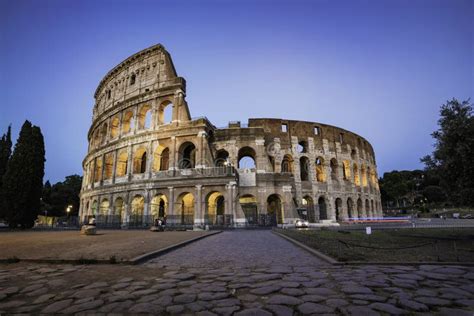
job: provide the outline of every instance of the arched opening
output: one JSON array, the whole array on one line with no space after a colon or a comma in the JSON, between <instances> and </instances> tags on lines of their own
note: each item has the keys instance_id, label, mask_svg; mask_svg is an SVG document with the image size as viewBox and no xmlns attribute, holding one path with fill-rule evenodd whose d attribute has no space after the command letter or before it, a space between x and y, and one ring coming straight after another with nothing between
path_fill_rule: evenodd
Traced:
<instances>
[{"instance_id":1,"label":"arched opening","mask_svg":"<svg viewBox=\"0 0 474 316\"><path fill-rule=\"evenodd\" d=\"M151 209L152 222L153 222L157 219L163 219L166 217L168 206L168 201L165 195L163 194L158 194L153 197L150 207Z\"/></svg>"},{"instance_id":2,"label":"arched opening","mask_svg":"<svg viewBox=\"0 0 474 316\"><path fill-rule=\"evenodd\" d=\"M355 149L352 149L351 152L351 158L352 160L356 160L356 158L357 154Z\"/></svg>"},{"instance_id":3,"label":"arched opening","mask_svg":"<svg viewBox=\"0 0 474 316\"><path fill-rule=\"evenodd\" d=\"M330 160L331 178L332 180L337 181L338 181L338 163L336 159L334 158Z\"/></svg>"},{"instance_id":4,"label":"arched opening","mask_svg":"<svg viewBox=\"0 0 474 316\"><path fill-rule=\"evenodd\" d=\"M371 200L371 206L372 216L375 217L376 216L375 211L374 204L374 200Z\"/></svg>"},{"instance_id":5,"label":"arched opening","mask_svg":"<svg viewBox=\"0 0 474 316\"><path fill-rule=\"evenodd\" d=\"M367 187L368 183L367 182L367 173L365 165L362 165L361 169L362 185L365 187Z\"/></svg>"},{"instance_id":6,"label":"arched opening","mask_svg":"<svg viewBox=\"0 0 474 316\"><path fill-rule=\"evenodd\" d=\"M127 134L133 131L133 113L132 111L128 111L123 115L122 126L122 132L123 134Z\"/></svg>"},{"instance_id":7,"label":"arched opening","mask_svg":"<svg viewBox=\"0 0 474 316\"><path fill-rule=\"evenodd\" d=\"M171 102L167 101L164 101L160 106L158 112L158 120L160 125L171 123L173 118L172 119L173 105Z\"/></svg>"},{"instance_id":8,"label":"arched opening","mask_svg":"<svg viewBox=\"0 0 474 316\"><path fill-rule=\"evenodd\" d=\"M354 181L354 182L356 186L360 186L361 182L360 184L360 179L358 169L358 167L356 163L353 164Z\"/></svg>"},{"instance_id":9,"label":"arched opening","mask_svg":"<svg viewBox=\"0 0 474 316\"><path fill-rule=\"evenodd\" d=\"M116 177L122 177L126 175L127 173L128 155L126 150L123 150L118 153L116 169Z\"/></svg>"},{"instance_id":10,"label":"arched opening","mask_svg":"<svg viewBox=\"0 0 474 316\"><path fill-rule=\"evenodd\" d=\"M119 224L121 223L121 219L126 217L126 214L124 214L125 210L124 206L124 202L122 198L120 197L118 197L115 201L114 206L113 219L112 219L114 223Z\"/></svg>"},{"instance_id":11,"label":"arched opening","mask_svg":"<svg viewBox=\"0 0 474 316\"><path fill-rule=\"evenodd\" d=\"M360 198L357 201L357 212L356 217L359 217L357 218L361 217L363 208L362 201Z\"/></svg>"},{"instance_id":12,"label":"arched opening","mask_svg":"<svg viewBox=\"0 0 474 316\"><path fill-rule=\"evenodd\" d=\"M297 152L300 153L307 153L308 151L308 145L306 141L300 141L297 146Z\"/></svg>"},{"instance_id":13,"label":"arched opening","mask_svg":"<svg viewBox=\"0 0 474 316\"><path fill-rule=\"evenodd\" d=\"M169 169L169 149L160 145L155 150L153 160L153 170L154 172L161 171L165 171Z\"/></svg>"},{"instance_id":14,"label":"arched opening","mask_svg":"<svg viewBox=\"0 0 474 316\"><path fill-rule=\"evenodd\" d=\"M102 172L103 164L102 157L97 157L95 160L95 170L94 181L97 182L101 181L102 179Z\"/></svg>"},{"instance_id":15,"label":"arched opening","mask_svg":"<svg viewBox=\"0 0 474 316\"><path fill-rule=\"evenodd\" d=\"M348 160L344 160L343 163L343 179L345 180L349 180L351 177L350 166L350 162Z\"/></svg>"},{"instance_id":16,"label":"arched opening","mask_svg":"<svg viewBox=\"0 0 474 316\"><path fill-rule=\"evenodd\" d=\"M307 220L312 223L315 223L317 218L315 212L313 199L309 196L305 196L302 200L302 205L306 210Z\"/></svg>"},{"instance_id":17,"label":"arched opening","mask_svg":"<svg viewBox=\"0 0 474 316\"><path fill-rule=\"evenodd\" d=\"M93 140L92 145L93 143L93 147L98 147L100 144L100 133L99 129L96 129L94 133Z\"/></svg>"},{"instance_id":18,"label":"arched opening","mask_svg":"<svg viewBox=\"0 0 474 316\"><path fill-rule=\"evenodd\" d=\"M241 169L252 169L256 168L256 162L255 164L256 158L256 154L254 149L250 147L244 147L240 149L238 153L238 168Z\"/></svg>"},{"instance_id":19,"label":"arched opening","mask_svg":"<svg viewBox=\"0 0 474 316\"><path fill-rule=\"evenodd\" d=\"M282 173L293 173L293 160L292 156L287 154L287 155L284 156L282 161L281 170Z\"/></svg>"},{"instance_id":20,"label":"arched opening","mask_svg":"<svg viewBox=\"0 0 474 316\"><path fill-rule=\"evenodd\" d=\"M107 153L105 156L105 166L104 175L104 179L111 179L113 175L113 154L111 153Z\"/></svg>"},{"instance_id":21,"label":"arched opening","mask_svg":"<svg viewBox=\"0 0 474 316\"><path fill-rule=\"evenodd\" d=\"M366 199L365 202L365 207L366 217L371 217L370 203L368 199Z\"/></svg>"},{"instance_id":22,"label":"arched opening","mask_svg":"<svg viewBox=\"0 0 474 316\"><path fill-rule=\"evenodd\" d=\"M284 217L282 203L280 197L276 194L271 194L267 199L267 213L269 217L270 222L274 227L278 224L283 224L284 220L283 221Z\"/></svg>"},{"instance_id":23,"label":"arched opening","mask_svg":"<svg viewBox=\"0 0 474 316\"><path fill-rule=\"evenodd\" d=\"M309 159L306 157L304 156L300 158L300 173L301 181L309 181Z\"/></svg>"},{"instance_id":24,"label":"arched opening","mask_svg":"<svg viewBox=\"0 0 474 316\"><path fill-rule=\"evenodd\" d=\"M248 224L257 224L258 222L258 217L257 202L256 198L252 195L244 195L239 198L239 202L245 217Z\"/></svg>"},{"instance_id":25,"label":"arched opening","mask_svg":"<svg viewBox=\"0 0 474 316\"><path fill-rule=\"evenodd\" d=\"M319 212L320 216L320 220L326 220L328 219L328 215L326 202L324 197L322 195L318 200Z\"/></svg>"},{"instance_id":26,"label":"arched opening","mask_svg":"<svg viewBox=\"0 0 474 316\"><path fill-rule=\"evenodd\" d=\"M113 139L118 137L119 135L119 129L120 121L118 117L116 116L112 118L111 123L111 128L110 133L111 131L111 138Z\"/></svg>"},{"instance_id":27,"label":"arched opening","mask_svg":"<svg viewBox=\"0 0 474 316\"><path fill-rule=\"evenodd\" d=\"M196 148L194 144L190 142L185 142L180 146L179 153L179 168L182 169L190 169L195 167L196 157Z\"/></svg>"},{"instance_id":28,"label":"arched opening","mask_svg":"<svg viewBox=\"0 0 474 316\"><path fill-rule=\"evenodd\" d=\"M91 214L94 216L98 216L98 204L97 200L94 200L91 207Z\"/></svg>"},{"instance_id":29,"label":"arched opening","mask_svg":"<svg viewBox=\"0 0 474 316\"><path fill-rule=\"evenodd\" d=\"M194 223L194 198L193 194L189 193L182 193L178 198L177 202L180 207L178 214L180 218L181 225L193 225Z\"/></svg>"},{"instance_id":30,"label":"arched opening","mask_svg":"<svg viewBox=\"0 0 474 316\"><path fill-rule=\"evenodd\" d=\"M132 74L130 78L130 85L134 85L136 81L136 74Z\"/></svg>"},{"instance_id":31,"label":"arched opening","mask_svg":"<svg viewBox=\"0 0 474 316\"><path fill-rule=\"evenodd\" d=\"M215 166L218 167L223 167L225 166L230 162L228 161L229 157L229 153L225 150L221 149L216 153Z\"/></svg>"},{"instance_id":32,"label":"arched opening","mask_svg":"<svg viewBox=\"0 0 474 316\"><path fill-rule=\"evenodd\" d=\"M349 219L352 219L354 216L354 204L351 198L349 198L347 199L347 203L348 215Z\"/></svg>"},{"instance_id":33,"label":"arched opening","mask_svg":"<svg viewBox=\"0 0 474 316\"><path fill-rule=\"evenodd\" d=\"M144 197L140 195L136 195L133 199L131 205L130 226L141 226L143 225L143 221L144 209L145 201Z\"/></svg>"},{"instance_id":34,"label":"arched opening","mask_svg":"<svg viewBox=\"0 0 474 316\"><path fill-rule=\"evenodd\" d=\"M105 144L107 139L107 131L108 127L107 123L104 123L101 128L100 137L100 142L101 144Z\"/></svg>"},{"instance_id":35,"label":"arched opening","mask_svg":"<svg viewBox=\"0 0 474 316\"><path fill-rule=\"evenodd\" d=\"M342 210L343 204L342 199L338 198L335 201L336 215L336 219L339 220L337 221L342 220Z\"/></svg>"},{"instance_id":36,"label":"arched opening","mask_svg":"<svg viewBox=\"0 0 474 316\"><path fill-rule=\"evenodd\" d=\"M224 197L222 193L218 192L212 192L208 194L206 200L206 204L205 223L211 225L224 225L225 203Z\"/></svg>"},{"instance_id":37,"label":"arched opening","mask_svg":"<svg viewBox=\"0 0 474 316\"><path fill-rule=\"evenodd\" d=\"M325 182L326 180L326 176L324 168L324 160L322 157L318 157L315 162L316 168L316 178L318 182Z\"/></svg>"},{"instance_id":38,"label":"arched opening","mask_svg":"<svg viewBox=\"0 0 474 316\"><path fill-rule=\"evenodd\" d=\"M147 155L146 151L144 147L140 147L135 151L133 163L133 172L134 174L138 174L146 172L147 156Z\"/></svg>"},{"instance_id":39,"label":"arched opening","mask_svg":"<svg viewBox=\"0 0 474 316\"><path fill-rule=\"evenodd\" d=\"M138 118L137 116L138 122L138 128L141 129L149 129L151 126L151 108L149 105L146 105L142 106L138 114Z\"/></svg>"},{"instance_id":40,"label":"arched opening","mask_svg":"<svg viewBox=\"0 0 474 316\"><path fill-rule=\"evenodd\" d=\"M108 200L106 199L105 199L101 201L100 206L99 217L98 215L97 222L100 223L107 223L108 221L109 212L110 204Z\"/></svg>"}]
</instances>

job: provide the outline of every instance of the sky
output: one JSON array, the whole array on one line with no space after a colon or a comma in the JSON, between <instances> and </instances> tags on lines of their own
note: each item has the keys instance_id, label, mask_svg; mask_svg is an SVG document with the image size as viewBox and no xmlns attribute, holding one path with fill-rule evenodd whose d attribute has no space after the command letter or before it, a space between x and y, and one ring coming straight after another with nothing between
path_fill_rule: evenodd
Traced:
<instances>
[{"instance_id":1,"label":"sky","mask_svg":"<svg viewBox=\"0 0 474 316\"><path fill-rule=\"evenodd\" d=\"M45 181L57 182L72 174L82 174L82 161L87 151L87 133L92 120L93 94L100 81L107 72L129 56L147 47L161 42L170 53L178 73L187 80L187 99L192 116L206 116L217 126L226 126L229 121L239 120L245 122L252 117L266 117L313 121L342 127L366 138L374 146L379 175L392 170L406 170L424 167L419 159L433 150L433 140L430 135L437 127L440 106L452 97L462 100L474 97L474 0L355 0L351 1L309 0L201 1L91 0L0 0L0 135L11 125L15 139L25 119L41 127L46 143L46 167Z\"/></svg>"}]
</instances>

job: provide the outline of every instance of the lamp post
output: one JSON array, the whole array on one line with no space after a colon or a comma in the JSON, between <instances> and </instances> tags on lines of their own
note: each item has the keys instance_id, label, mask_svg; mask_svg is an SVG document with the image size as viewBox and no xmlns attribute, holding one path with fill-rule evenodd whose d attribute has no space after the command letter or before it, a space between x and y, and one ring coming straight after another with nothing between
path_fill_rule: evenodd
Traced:
<instances>
[{"instance_id":1,"label":"lamp post","mask_svg":"<svg viewBox=\"0 0 474 316\"><path fill-rule=\"evenodd\" d=\"M66 208L67 218L67 222L69 226L69 215L73 206L72 205L68 205L67 210Z\"/></svg>"}]
</instances>

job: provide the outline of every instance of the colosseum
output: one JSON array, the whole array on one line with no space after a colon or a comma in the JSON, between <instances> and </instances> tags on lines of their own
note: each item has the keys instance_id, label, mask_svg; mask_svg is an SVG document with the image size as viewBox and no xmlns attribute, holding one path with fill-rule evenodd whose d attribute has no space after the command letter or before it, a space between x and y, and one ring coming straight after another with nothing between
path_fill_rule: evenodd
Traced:
<instances>
[{"instance_id":1,"label":"colosseum","mask_svg":"<svg viewBox=\"0 0 474 316\"><path fill-rule=\"evenodd\" d=\"M107 73L95 91L92 124L88 133L88 152L83 162L84 173L79 216L83 222L94 214L98 225L111 225L115 227L148 227L157 218L166 219L166 225L198 229L207 227L291 226L302 217L314 226L333 225L356 218L373 218L382 216L374 150L366 139L349 131L321 123L270 118L253 118L244 123L233 121L223 128L216 127L205 117L192 117L186 99L186 80L177 74L170 55L163 46L158 44L132 55Z\"/></svg>"}]
</instances>

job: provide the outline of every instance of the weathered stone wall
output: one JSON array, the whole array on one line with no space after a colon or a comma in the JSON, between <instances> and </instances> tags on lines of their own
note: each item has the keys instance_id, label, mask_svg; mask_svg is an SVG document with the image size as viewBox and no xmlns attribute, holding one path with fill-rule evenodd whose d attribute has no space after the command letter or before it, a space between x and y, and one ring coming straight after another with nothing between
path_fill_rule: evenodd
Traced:
<instances>
[{"instance_id":1,"label":"weathered stone wall","mask_svg":"<svg viewBox=\"0 0 474 316\"><path fill-rule=\"evenodd\" d=\"M276 218L274 224L292 224L299 216L296 209L307 208L311 222L344 220L349 217L368 217L381 216L380 195L377 180L375 157L372 147L364 138L343 129L319 123L277 119L250 119L246 128L237 122L230 123L228 128L218 129L205 118L192 119L185 98L185 80L177 75L169 54L161 45L156 45L131 56L108 73L100 83L96 91L92 125L88 134L89 150L83 162L84 173L80 214L82 218L92 215L114 215L125 225L138 218L144 218L144 226L154 218L166 215L170 223L190 223L196 225L228 224L233 225L262 224L262 215L271 214L270 218ZM240 165L245 159L254 165L244 167Z\"/></svg>"}]
</instances>

